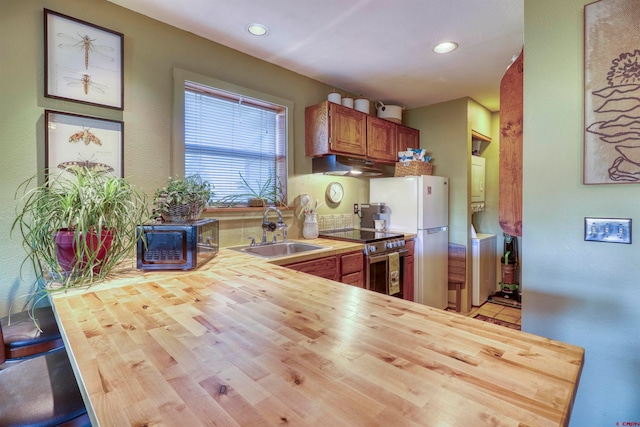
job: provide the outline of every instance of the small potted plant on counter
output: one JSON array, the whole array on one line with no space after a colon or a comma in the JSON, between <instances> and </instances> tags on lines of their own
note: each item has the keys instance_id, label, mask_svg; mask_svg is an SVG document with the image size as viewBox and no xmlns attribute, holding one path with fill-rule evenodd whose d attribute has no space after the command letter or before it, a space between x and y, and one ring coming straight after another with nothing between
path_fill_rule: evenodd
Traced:
<instances>
[{"instance_id":1,"label":"small potted plant on counter","mask_svg":"<svg viewBox=\"0 0 640 427\"><path fill-rule=\"evenodd\" d=\"M137 190L126 180L98 170L75 166L57 175L49 174L44 183L35 187L31 186L39 178L38 174L23 182L16 192L16 197L22 192L17 208L17 216L10 231L19 230L23 238L23 245L34 267L38 282L44 281L48 290L88 285L104 278L124 259L132 255L137 242L136 227L149 219L145 194Z\"/></svg>"},{"instance_id":2,"label":"small potted plant on counter","mask_svg":"<svg viewBox=\"0 0 640 427\"><path fill-rule=\"evenodd\" d=\"M185 222L191 220L197 220L200 216L204 208L210 201L213 196L212 187L209 182L202 179L198 174L188 176L183 179L169 177L166 185L156 191L154 199L156 207L156 214L161 215L164 220L170 222Z\"/></svg>"}]
</instances>

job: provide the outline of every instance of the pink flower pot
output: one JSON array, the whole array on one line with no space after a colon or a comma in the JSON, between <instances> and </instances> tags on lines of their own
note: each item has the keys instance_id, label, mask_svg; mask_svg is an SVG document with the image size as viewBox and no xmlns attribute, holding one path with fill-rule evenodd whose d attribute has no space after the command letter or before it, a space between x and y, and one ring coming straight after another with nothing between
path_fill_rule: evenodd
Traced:
<instances>
[{"instance_id":1,"label":"pink flower pot","mask_svg":"<svg viewBox=\"0 0 640 427\"><path fill-rule=\"evenodd\" d=\"M101 265L105 260L113 241L114 236L112 230L103 230L99 239L97 233L90 233L86 236L86 240L89 253L84 254L82 263L77 267L82 268L88 261L91 257L94 265L93 269L94 273L99 273L101 269ZM74 238L74 231L67 229L61 229L56 232L55 239L57 246L56 253L59 264L64 271L69 272L73 270L77 263L76 254L76 246Z\"/></svg>"}]
</instances>

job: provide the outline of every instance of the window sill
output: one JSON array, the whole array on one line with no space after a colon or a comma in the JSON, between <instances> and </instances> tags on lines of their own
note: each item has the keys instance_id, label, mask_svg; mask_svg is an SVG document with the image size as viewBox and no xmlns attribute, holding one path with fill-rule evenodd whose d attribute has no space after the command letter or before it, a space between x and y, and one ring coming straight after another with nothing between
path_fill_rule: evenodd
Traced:
<instances>
[{"instance_id":1,"label":"window sill","mask_svg":"<svg viewBox=\"0 0 640 427\"><path fill-rule=\"evenodd\" d=\"M240 219L249 218L258 218L262 219L265 207L249 207L243 206L241 207L232 207L218 208L208 207L203 210L203 215L207 217L213 217L222 220ZM278 209L282 212L284 218L289 218L293 217L295 208L291 207L282 207ZM272 213L270 213L271 218Z\"/></svg>"}]
</instances>

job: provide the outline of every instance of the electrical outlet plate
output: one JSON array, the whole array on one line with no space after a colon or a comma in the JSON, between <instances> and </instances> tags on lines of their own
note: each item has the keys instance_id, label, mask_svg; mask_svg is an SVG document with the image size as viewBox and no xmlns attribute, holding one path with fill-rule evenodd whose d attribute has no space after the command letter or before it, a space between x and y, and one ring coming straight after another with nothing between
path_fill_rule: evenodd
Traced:
<instances>
[{"instance_id":1,"label":"electrical outlet plate","mask_svg":"<svg viewBox=\"0 0 640 427\"><path fill-rule=\"evenodd\" d=\"M360 213L359 212L358 205L356 202L354 205L354 209L353 213L356 214Z\"/></svg>"},{"instance_id":2,"label":"electrical outlet plate","mask_svg":"<svg viewBox=\"0 0 640 427\"><path fill-rule=\"evenodd\" d=\"M584 234L585 233L584 241L594 241L614 243L618 243L631 244L631 219L617 218L593 218L585 217L584 222L585 226Z\"/></svg>"}]
</instances>

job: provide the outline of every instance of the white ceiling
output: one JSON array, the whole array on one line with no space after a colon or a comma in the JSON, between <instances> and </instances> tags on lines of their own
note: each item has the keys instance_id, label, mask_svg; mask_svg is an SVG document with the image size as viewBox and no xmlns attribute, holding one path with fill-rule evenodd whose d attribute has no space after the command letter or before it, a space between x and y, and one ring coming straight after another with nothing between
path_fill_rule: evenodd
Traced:
<instances>
[{"instance_id":1,"label":"white ceiling","mask_svg":"<svg viewBox=\"0 0 640 427\"><path fill-rule=\"evenodd\" d=\"M108 0L124 7L343 90L387 103L412 108L469 96L492 111L499 111L499 81L514 57L523 48L524 0L180 0ZM461 46L455 51L446 55L432 53L432 47L439 42L453 40ZM246 26L252 23L262 23L270 29L267 36L257 37L247 33Z\"/></svg>"}]
</instances>

